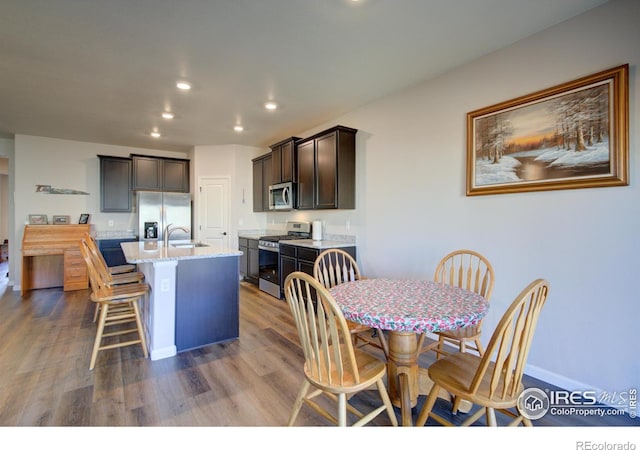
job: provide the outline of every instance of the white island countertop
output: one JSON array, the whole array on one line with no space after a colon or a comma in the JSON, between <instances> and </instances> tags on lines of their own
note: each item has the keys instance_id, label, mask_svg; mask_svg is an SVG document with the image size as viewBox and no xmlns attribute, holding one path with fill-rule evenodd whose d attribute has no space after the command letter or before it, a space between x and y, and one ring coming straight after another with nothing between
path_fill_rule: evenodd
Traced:
<instances>
[{"instance_id":1,"label":"white island countertop","mask_svg":"<svg viewBox=\"0 0 640 450\"><path fill-rule=\"evenodd\" d=\"M237 256L242 255L242 252L236 249L224 248L220 249L213 246L189 247L178 247L174 245L193 243L195 241L170 241L168 247L165 247L162 242L152 241L142 241L138 242L126 242L120 243L127 263L131 264L152 263L162 261L211 258Z\"/></svg>"}]
</instances>

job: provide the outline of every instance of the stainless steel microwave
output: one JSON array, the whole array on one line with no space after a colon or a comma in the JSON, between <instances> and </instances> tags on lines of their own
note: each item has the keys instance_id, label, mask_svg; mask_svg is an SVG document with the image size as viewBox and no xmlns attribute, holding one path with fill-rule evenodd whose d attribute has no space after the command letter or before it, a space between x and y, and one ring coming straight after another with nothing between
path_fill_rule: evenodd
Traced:
<instances>
[{"instance_id":1,"label":"stainless steel microwave","mask_svg":"<svg viewBox=\"0 0 640 450\"><path fill-rule=\"evenodd\" d=\"M287 182L269 186L269 210L288 210L293 209L295 197L294 188L294 184L291 182Z\"/></svg>"}]
</instances>

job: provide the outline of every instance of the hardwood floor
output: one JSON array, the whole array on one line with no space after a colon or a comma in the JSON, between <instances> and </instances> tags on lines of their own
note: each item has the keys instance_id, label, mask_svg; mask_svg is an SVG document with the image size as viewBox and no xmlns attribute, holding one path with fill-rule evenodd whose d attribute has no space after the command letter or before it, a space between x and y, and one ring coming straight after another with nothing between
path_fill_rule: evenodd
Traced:
<instances>
[{"instance_id":1,"label":"hardwood floor","mask_svg":"<svg viewBox=\"0 0 640 450\"><path fill-rule=\"evenodd\" d=\"M285 426L302 379L302 356L296 331L286 304L257 290L252 284L240 283L240 339L178 354L174 357L157 361L145 360L138 346L100 352L94 372L88 370L95 329L92 304L88 301L88 290L66 293L57 288L36 290L21 299L18 292L6 289L0 301L0 426ZM553 417L536 421L533 425L574 426L627 426L640 424L626 417L590 418ZM330 423L304 406L296 422L297 426L324 426ZM380 404L374 390L352 399L355 406L366 410ZM389 419L382 414L372 424L389 426ZM450 405L440 400L437 407L446 414ZM529 379L526 383L545 388L545 384ZM421 396L419 408L424 400Z\"/></svg>"}]
</instances>

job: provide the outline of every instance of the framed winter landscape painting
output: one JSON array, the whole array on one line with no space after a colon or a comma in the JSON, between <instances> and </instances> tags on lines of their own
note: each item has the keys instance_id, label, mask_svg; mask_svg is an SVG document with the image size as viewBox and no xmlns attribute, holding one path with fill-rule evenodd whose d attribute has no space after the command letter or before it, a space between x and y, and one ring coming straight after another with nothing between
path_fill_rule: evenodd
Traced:
<instances>
[{"instance_id":1,"label":"framed winter landscape painting","mask_svg":"<svg viewBox=\"0 0 640 450\"><path fill-rule=\"evenodd\" d=\"M623 65L534 93L468 113L467 118L467 195L475 195L628 185L628 65Z\"/></svg>"}]
</instances>

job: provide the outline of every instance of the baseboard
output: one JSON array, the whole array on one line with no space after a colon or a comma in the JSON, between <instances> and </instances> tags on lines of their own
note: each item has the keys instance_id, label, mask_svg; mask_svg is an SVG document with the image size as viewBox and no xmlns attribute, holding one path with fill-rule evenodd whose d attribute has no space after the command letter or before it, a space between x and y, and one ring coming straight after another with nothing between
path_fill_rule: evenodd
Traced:
<instances>
[{"instance_id":1,"label":"baseboard","mask_svg":"<svg viewBox=\"0 0 640 450\"><path fill-rule=\"evenodd\" d=\"M174 356L178 353L175 345L174 345L163 348L155 349L150 350L150 359L154 361L157 360L166 358Z\"/></svg>"},{"instance_id":2,"label":"baseboard","mask_svg":"<svg viewBox=\"0 0 640 450\"><path fill-rule=\"evenodd\" d=\"M569 378L539 367L531 365L527 365L525 371L526 374L530 376L563 389L568 391L579 390L597 390L597 389L584 383Z\"/></svg>"}]
</instances>

